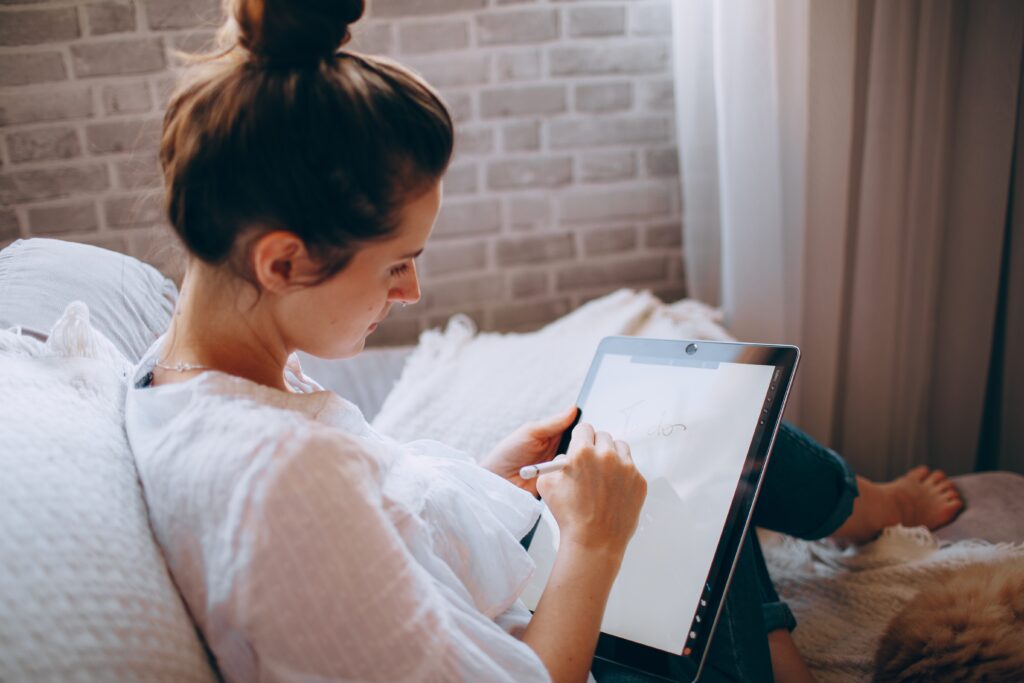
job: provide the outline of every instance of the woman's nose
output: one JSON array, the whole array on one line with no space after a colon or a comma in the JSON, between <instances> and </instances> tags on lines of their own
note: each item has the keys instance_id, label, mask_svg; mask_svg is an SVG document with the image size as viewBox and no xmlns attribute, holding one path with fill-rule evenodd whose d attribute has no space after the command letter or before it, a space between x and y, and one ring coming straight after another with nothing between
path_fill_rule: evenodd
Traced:
<instances>
[{"instance_id":1,"label":"woman's nose","mask_svg":"<svg viewBox=\"0 0 1024 683\"><path fill-rule=\"evenodd\" d=\"M410 304L418 302L421 298L421 294L416 266L413 261L407 272L399 283L399 286L389 292L389 298L403 303Z\"/></svg>"},{"instance_id":2,"label":"woman's nose","mask_svg":"<svg viewBox=\"0 0 1024 683\"><path fill-rule=\"evenodd\" d=\"M410 304L418 302L421 297L421 293L418 275L418 271L414 260L411 266L409 274L410 283L408 287L404 287L405 293L405 301Z\"/></svg>"}]
</instances>

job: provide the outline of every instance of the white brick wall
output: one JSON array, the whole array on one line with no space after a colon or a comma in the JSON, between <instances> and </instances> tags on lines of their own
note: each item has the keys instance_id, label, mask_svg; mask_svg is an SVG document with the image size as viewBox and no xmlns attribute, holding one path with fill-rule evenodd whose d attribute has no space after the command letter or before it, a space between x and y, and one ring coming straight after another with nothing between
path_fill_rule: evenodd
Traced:
<instances>
[{"instance_id":1,"label":"white brick wall","mask_svg":"<svg viewBox=\"0 0 1024 683\"><path fill-rule=\"evenodd\" d=\"M678 175L674 140L669 0L370 0L368 15L354 27L356 49L391 55L417 70L441 90L457 121L456 157L445 181L445 202L434 236L420 262L424 301L397 313L370 338L376 344L410 342L426 326L438 324L455 312L467 312L486 329L529 329L544 323L605 292L624 285L651 288L670 300L683 296ZM144 258L176 276L181 256L163 224L155 151L163 104L173 83L174 49L197 49L209 40L219 20L219 0L0 0L0 246L20 236L51 235L99 244Z\"/></svg>"}]
</instances>

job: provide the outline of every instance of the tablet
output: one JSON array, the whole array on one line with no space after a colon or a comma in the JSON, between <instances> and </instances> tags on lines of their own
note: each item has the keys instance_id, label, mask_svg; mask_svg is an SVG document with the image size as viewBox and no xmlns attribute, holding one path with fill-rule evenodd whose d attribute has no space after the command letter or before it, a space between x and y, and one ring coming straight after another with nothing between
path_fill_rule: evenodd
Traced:
<instances>
[{"instance_id":1,"label":"tablet","mask_svg":"<svg viewBox=\"0 0 1024 683\"><path fill-rule=\"evenodd\" d=\"M665 680L692 681L699 675L750 517L799 358L799 350L792 346L620 337L608 337L600 343L578 398L578 419L629 443L634 461L649 485L637 530L626 551L621 569L611 590L601 628L596 656ZM537 568L522 596L529 609L535 610L552 568L559 540L557 523L546 507L528 546ZM568 431L558 452L568 447Z\"/></svg>"}]
</instances>

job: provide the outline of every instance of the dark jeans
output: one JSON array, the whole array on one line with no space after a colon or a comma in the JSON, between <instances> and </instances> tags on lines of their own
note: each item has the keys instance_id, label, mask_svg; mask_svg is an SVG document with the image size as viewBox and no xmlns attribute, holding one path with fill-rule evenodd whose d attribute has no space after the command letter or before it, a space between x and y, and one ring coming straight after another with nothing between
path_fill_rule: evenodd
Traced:
<instances>
[{"instance_id":1,"label":"dark jeans","mask_svg":"<svg viewBox=\"0 0 1024 683\"><path fill-rule=\"evenodd\" d=\"M843 459L788 423L783 423L776 439L752 519L753 525L806 539L824 538L839 528L852 512L854 498L858 495L855 475ZM751 528L744 541L700 679L701 683L738 682L769 683L773 680L767 633L782 628L793 629L797 624L787 605L781 601L771 582L755 532ZM594 660L593 673L599 683L650 683L651 679L641 674L620 669L600 660Z\"/></svg>"}]
</instances>

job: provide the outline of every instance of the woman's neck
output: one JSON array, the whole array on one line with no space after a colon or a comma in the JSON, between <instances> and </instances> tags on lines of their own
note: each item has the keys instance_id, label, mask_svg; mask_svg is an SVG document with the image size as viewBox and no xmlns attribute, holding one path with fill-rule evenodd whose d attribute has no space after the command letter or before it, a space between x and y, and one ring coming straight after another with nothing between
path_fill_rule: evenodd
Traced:
<instances>
[{"instance_id":1,"label":"woman's neck","mask_svg":"<svg viewBox=\"0 0 1024 683\"><path fill-rule=\"evenodd\" d=\"M195 261L188 266L160 359L160 363L172 365L179 362L201 365L288 392L284 379L284 367L290 351L274 325L267 297L257 297L254 289L243 281ZM191 371L185 373L158 369L154 373L155 383L164 384L187 379L196 373Z\"/></svg>"}]
</instances>

